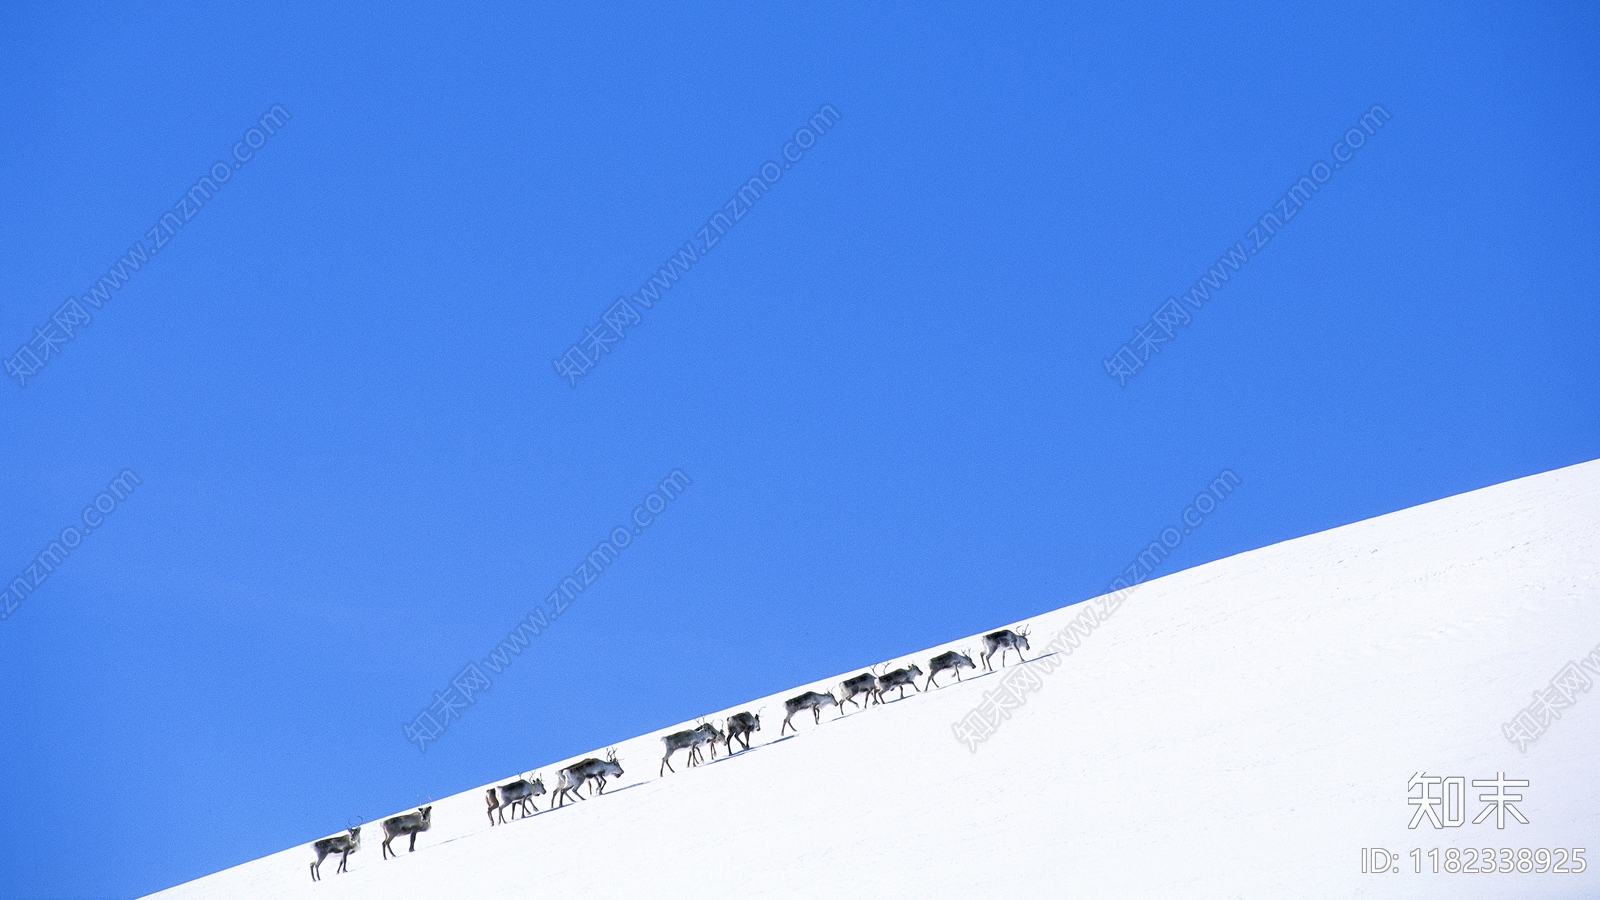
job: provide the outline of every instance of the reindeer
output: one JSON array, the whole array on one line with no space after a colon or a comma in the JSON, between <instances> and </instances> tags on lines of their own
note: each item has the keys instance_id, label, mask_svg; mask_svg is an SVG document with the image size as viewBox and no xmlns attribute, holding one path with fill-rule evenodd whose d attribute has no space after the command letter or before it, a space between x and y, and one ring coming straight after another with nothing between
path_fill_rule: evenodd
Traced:
<instances>
[{"instance_id":1,"label":"reindeer","mask_svg":"<svg viewBox=\"0 0 1600 900\"><path fill-rule=\"evenodd\" d=\"M383 858L387 859L390 855L399 855L389 847L394 838L403 835L410 835L410 842L408 852L414 852L417 833L431 829L431 805L418 808L417 812L392 817L381 822L386 836L382 846Z\"/></svg>"},{"instance_id":2,"label":"reindeer","mask_svg":"<svg viewBox=\"0 0 1600 900\"><path fill-rule=\"evenodd\" d=\"M1000 650L1000 661L1003 666L1006 651L1015 650L1022 661L1027 661L1021 651L1029 649L1027 628L1020 628L1017 632L1002 630L991 633L984 636L985 651L980 657L986 671L993 671L991 664L996 650Z\"/></svg>"},{"instance_id":3,"label":"reindeer","mask_svg":"<svg viewBox=\"0 0 1600 900\"><path fill-rule=\"evenodd\" d=\"M729 718L726 723L727 731L725 741L726 747L731 757L733 752L731 748L733 742L737 741L741 743L745 751L750 749L750 734L760 730L760 715L747 712L740 712Z\"/></svg>"},{"instance_id":4,"label":"reindeer","mask_svg":"<svg viewBox=\"0 0 1600 900\"><path fill-rule=\"evenodd\" d=\"M930 660L930 673L926 687L931 687L935 682L936 676L943 671L953 669L959 682L961 678L961 668L976 668L966 653L949 651L938 655Z\"/></svg>"},{"instance_id":5,"label":"reindeer","mask_svg":"<svg viewBox=\"0 0 1600 900\"><path fill-rule=\"evenodd\" d=\"M878 679L880 701L883 693L890 689L898 689L899 693L897 699L903 699L903 691L906 686L911 686L917 692L922 691L915 683L916 679L921 677L924 673L916 664L889 672Z\"/></svg>"},{"instance_id":6,"label":"reindeer","mask_svg":"<svg viewBox=\"0 0 1600 900\"><path fill-rule=\"evenodd\" d=\"M317 859L310 866L310 871L313 881L320 881L320 865L326 857L338 853L342 859L336 870L336 874L347 871L348 854L359 849L361 825L350 828L347 834L333 836L316 841L313 846Z\"/></svg>"},{"instance_id":7,"label":"reindeer","mask_svg":"<svg viewBox=\"0 0 1600 900\"><path fill-rule=\"evenodd\" d=\"M823 706L834 705L837 709L838 703L832 693L821 693L813 691L809 691L785 701L787 715L780 729L780 737L783 733L785 728L796 730L790 721L797 712L808 709L814 713L814 723L820 724L820 710Z\"/></svg>"},{"instance_id":8,"label":"reindeer","mask_svg":"<svg viewBox=\"0 0 1600 900\"><path fill-rule=\"evenodd\" d=\"M855 704L860 708L865 708L853 698L857 696L864 696L866 705L870 705L874 702L882 703L880 683L876 674L869 672L851 678L844 681L841 686L839 702L842 715L842 704L847 702Z\"/></svg>"},{"instance_id":9,"label":"reindeer","mask_svg":"<svg viewBox=\"0 0 1600 900\"><path fill-rule=\"evenodd\" d=\"M579 790L585 782L593 780L596 785L591 795L603 793L607 777L620 777L624 772L616 758L615 748L608 748L607 759L588 758L561 769L558 778L558 790L555 796L558 807L563 806L568 793L576 800L583 799Z\"/></svg>"},{"instance_id":10,"label":"reindeer","mask_svg":"<svg viewBox=\"0 0 1600 900\"><path fill-rule=\"evenodd\" d=\"M488 790L486 797L488 808L487 812L492 827L496 824L497 812L499 824L506 824L505 809L512 809L512 821L515 821L517 807L522 807L524 819L529 815L529 807L536 813L537 808L533 798L547 794L540 777L535 777L531 781L526 778Z\"/></svg>"},{"instance_id":11,"label":"reindeer","mask_svg":"<svg viewBox=\"0 0 1600 900\"><path fill-rule=\"evenodd\" d=\"M670 764L670 756L678 750L687 748L689 750L688 765L693 766L698 765L703 759L700 749L703 745L710 744L712 758L715 759L715 748L718 741L726 741L725 735L713 724L701 722L696 728L682 731L662 737L665 752L662 762L662 770L658 770L658 775L664 775L664 771L675 771Z\"/></svg>"},{"instance_id":12,"label":"reindeer","mask_svg":"<svg viewBox=\"0 0 1600 900\"><path fill-rule=\"evenodd\" d=\"M724 732L713 723L704 723L698 727L703 737L691 750L694 760L693 764L698 765L704 763L704 756L701 751L702 746L709 747L711 760L716 760L716 746L720 742L726 745L727 738Z\"/></svg>"}]
</instances>

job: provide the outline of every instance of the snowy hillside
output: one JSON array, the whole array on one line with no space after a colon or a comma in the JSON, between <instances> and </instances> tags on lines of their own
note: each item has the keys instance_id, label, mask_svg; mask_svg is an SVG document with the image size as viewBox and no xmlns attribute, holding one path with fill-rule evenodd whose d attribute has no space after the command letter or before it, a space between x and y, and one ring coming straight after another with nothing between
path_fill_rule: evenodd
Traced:
<instances>
[{"instance_id":1,"label":"snowy hillside","mask_svg":"<svg viewBox=\"0 0 1600 900\"><path fill-rule=\"evenodd\" d=\"M1519 872L1517 850L1584 850L1600 857L1600 690L1600 626L1600 461L1534 476L1250 552L1140 585L1119 602L1071 606L1031 619L1031 660L868 709L799 717L799 735L777 740L784 699L808 688L832 690L847 673L740 706L764 713L752 751L727 759L657 778L659 732L616 745L626 773L600 797L526 819L490 828L481 788L437 801L416 853L380 859L381 827L371 818L344 875L330 859L313 885L309 843L157 894L160 900L302 898L341 900L480 897L665 898L718 896L835 898L990 897L1600 897L1600 867L1580 873ZM1529 822L1473 821L1489 788L1471 784L1498 775L1530 782L1514 806ZM1502 728L1533 703L1535 691L1560 708L1537 716L1538 738L1519 750ZM1112 612L1102 624L1077 629L1076 646L1038 660L1049 639L1088 609ZM1407 789L1417 773L1465 779L1465 804L1425 805L1451 783ZM971 749L952 728L988 701L993 734ZM1467 859L1446 850L1493 848L1497 873L1445 871ZM1367 848L1386 848L1399 871L1363 874ZM1414 813L1466 821L1457 827L1407 829ZM999 706L1002 685L1024 698L1019 708ZM973 636L947 645L978 654L982 640ZM942 647L889 663L927 662ZM541 769L553 791L560 760Z\"/></svg>"}]
</instances>

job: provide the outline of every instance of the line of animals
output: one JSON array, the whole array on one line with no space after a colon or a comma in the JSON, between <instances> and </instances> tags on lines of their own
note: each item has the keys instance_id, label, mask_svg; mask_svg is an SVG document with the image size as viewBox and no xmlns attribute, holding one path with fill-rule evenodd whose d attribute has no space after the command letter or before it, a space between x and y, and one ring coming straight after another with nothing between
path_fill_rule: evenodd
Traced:
<instances>
[{"instance_id":1,"label":"line of animals","mask_svg":"<svg viewBox=\"0 0 1600 900\"><path fill-rule=\"evenodd\" d=\"M844 702L862 708L883 701L883 694L894 689L901 700L907 686L918 692L935 687L938 674L953 670L959 683L962 669L977 669L967 653L947 651L931 658L925 686L917 687L917 680L926 674L914 664L879 675L869 671L843 681L837 698L833 692L808 691L784 701L786 716L779 731L796 730L791 720L805 710L813 713L814 724L820 724L821 709L833 705L842 716ZM674 770L669 759L679 750L688 750L687 765L691 767L704 763L703 747L709 747L710 758L715 761L718 742L731 758L735 742L744 750L751 749L750 735L760 730L760 715L744 711L727 718L724 730L709 722L662 737L665 752L657 776ZM591 784L591 797L602 794L608 778L618 778L624 774L614 748L608 748L605 760L590 757L560 769L551 809L563 807L567 799L583 800L579 790L586 783ZM524 818L538 812L534 799L548 793L540 775L487 789L486 800L490 825L507 824L506 811L514 822L520 809ZM431 804L412 812L383 819L383 858L399 854L389 846L396 837L409 836L408 852L414 852L417 833L431 829ZM361 825L351 827L347 833L318 840L312 845L317 859L310 866L312 881L320 881L320 865L329 855L341 857L335 873L347 871L348 855L360 848ZM1006 652L1015 651L1024 662L1023 651L1029 649L1027 628L992 632L983 637L985 649L979 658L985 671L992 671L995 659L1003 666Z\"/></svg>"}]
</instances>

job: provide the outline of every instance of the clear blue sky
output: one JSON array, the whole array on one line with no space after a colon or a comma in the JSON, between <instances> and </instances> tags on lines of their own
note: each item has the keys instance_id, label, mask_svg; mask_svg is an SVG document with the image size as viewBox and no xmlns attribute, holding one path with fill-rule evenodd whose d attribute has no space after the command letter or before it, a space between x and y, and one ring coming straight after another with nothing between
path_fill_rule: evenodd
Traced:
<instances>
[{"instance_id":1,"label":"clear blue sky","mask_svg":"<svg viewBox=\"0 0 1600 900\"><path fill-rule=\"evenodd\" d=\"M0 892L7 898L126 898L206 874L372 817L767 693L1099 594L1225 468L1243 482L1161 565L1161 573L1599 455L1600 51L1594 5L1318 4L1291 13L1242 4L1130 11L1126 5L948 10L608 8L602 15L403 6L222 9L185 3L61 10L13 3L0 12L0 354L62 333L53 318L149 232L163 245L26 379L0 382L0 569L16 578L126 469L140 480L1 624ZM420 754L401 730L470 660L482 658L675 468L693 480L450 729ZM551 364L677 251L826 104L840 117L573 388ZM1247 233L1377 103L1390 116L1122 387L1104 363ZM227 180L187 214L178 202L219 160ZM275 105L291 115L270 137L247 132Z\"/></svg>"}]
</instances>

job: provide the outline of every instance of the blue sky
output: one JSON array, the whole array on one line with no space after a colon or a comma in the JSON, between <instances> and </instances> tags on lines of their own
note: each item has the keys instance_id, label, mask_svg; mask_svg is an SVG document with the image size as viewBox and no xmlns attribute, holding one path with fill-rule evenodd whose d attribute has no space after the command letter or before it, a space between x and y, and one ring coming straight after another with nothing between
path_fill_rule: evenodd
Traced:
<instances>
[{"instance_id":1,"label":"blue sky","mask_svg":"<svg viewBox=\"0 0 1600 900\"><path fill-rule=\"evenodd\" d=\"M417 6L227 10L177 3L131 7L7 5L0 15L1 354L54 346L33 375L0 385L0 569L16 579L126 470L138 480L0 624L6 758L0 792L0 883L7 898L130 898L404 807L793 685L1088 598L1100 592L1225 469L1242 482L1158 567L1166 572L1600 454L1600 326L1593 314L1600 229L1600 52L1592 3L1525 7L1348 3L1274 12L1250 5L892 10L608 7L603 13ZM693 480L474 704L421 754L401 730L471 660L483 658L675 469ZM839 117L572 387L552 363L675 254L826 105ZM1104 363L1249 233L1378 104L1389 117L1160 345L1123 386ZM152 230L161 246L76 325L67 309ZM179 201L222 162L201 203ZM274 107L289 117L252 136Z\"/></svg>"}]
</instances>

